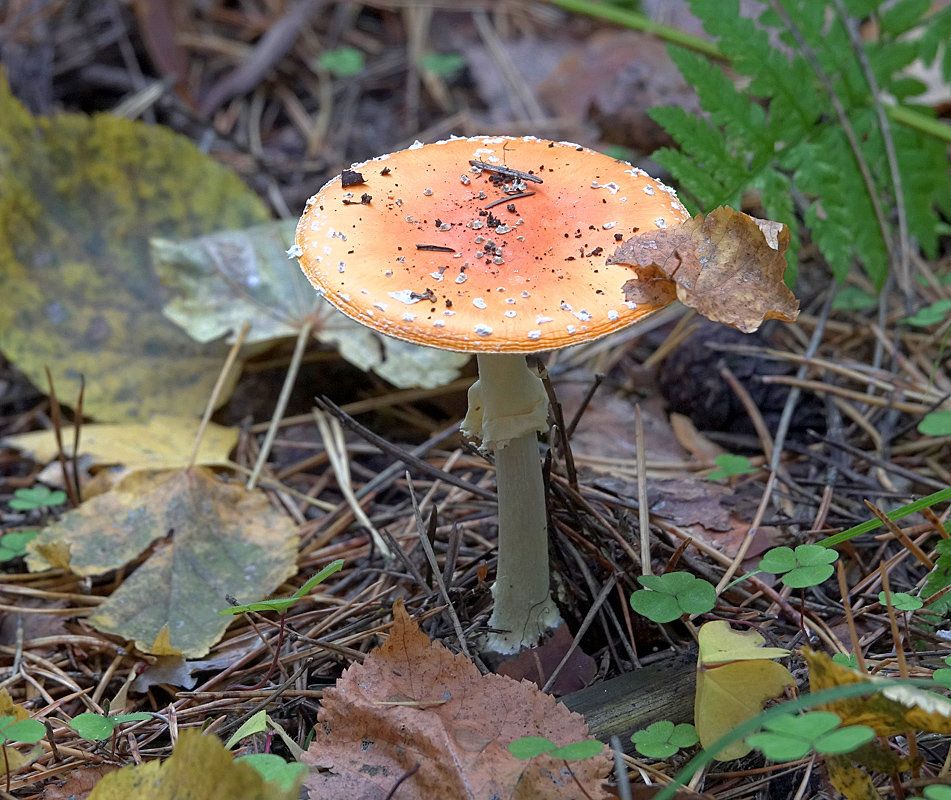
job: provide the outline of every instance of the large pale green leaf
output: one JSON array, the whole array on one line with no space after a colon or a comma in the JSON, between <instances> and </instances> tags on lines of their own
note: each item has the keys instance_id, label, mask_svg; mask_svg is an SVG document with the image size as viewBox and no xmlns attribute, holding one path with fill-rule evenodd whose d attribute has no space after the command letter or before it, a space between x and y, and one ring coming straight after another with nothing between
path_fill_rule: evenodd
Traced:
<instances>
[{"instance_id":1,"label":"large pale green leaf","mask_svg":"<svg viewBox=\"0 0 951 800\"><path fill-rule=\"evenodd\" d=\"M167 129L105 115L63 114L48 118L34 117L14 98L0 74L0 298L0 349L38 386L46 389L45 366L51 368L60 398L69 403L76 396L80 374L86 377L85 413L107 422L147 418L153 413L200 414L223 361L224 345L198 345L162 315L163 291L151 266L148 243L153 236L186 237L223 227L247 225L267 219L267 210L236 176Z\"/></svg>"},{"instance_id":2,"label":"large pale green leaf","mask_svg":"<svg viewBox=\"0 0 951 800\"><path fill-rule=\"evenodd\" d=\"M314 336L323 343L336 347L343 358L363 370L371 370L399 388L440 386L456 378L469 355L413 345L379 334L347 318L319 297L293 258L289 260L287 250L293 243L296 223L285 221L254 226L244 230L223 231L186 240L153 239L152 251L157 273L171 297L163 312L199 343L234 335L245 321L252 323L246 342L261 343L296 335L306 320L314 322Z\"/></svg>"},{"instance_id":3,"label":"large pale green leaf","mask_svg":"<svg viewBox=\"0 0 951 800\"><path fill-rule=\"evenodd\" d=\"M298 537L291 519L271 506L265 494L221 481L205 467L182 471L133 472L107 493L92 498L41 532L29 545L28 566L32 571L61 566L81 575L99 575L125 565L161 539L154 551L88 619L98 629L136 642L138 649L158 655L182 654L189 658L201 657L221 636L231 620L217 613L227 605L227 594L244 603L266 596L295 572Z\"/></svg>"}]
</instances>

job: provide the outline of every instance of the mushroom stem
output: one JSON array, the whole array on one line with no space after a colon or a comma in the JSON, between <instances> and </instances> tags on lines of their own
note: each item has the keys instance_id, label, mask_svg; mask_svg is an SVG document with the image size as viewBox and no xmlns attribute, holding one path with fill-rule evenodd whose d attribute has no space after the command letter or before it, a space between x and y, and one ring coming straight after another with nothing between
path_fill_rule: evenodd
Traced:
<instances>
[{"instance_id":1,"label":"mushroom stem","mask_svg":"<svg viewBox=\"0 0 951 800\"><path fill-rule=\"evenodd\" d=\"M483 449L494 452L499 505L498 562L496 582L493 588L495 606L488 624L500 632L489 634L485 649L488 653L509 654L536 645L542 636L560 623L560 614L550 596L547 517L537 433L547 428L547 397L541 379L528 367L524 356L511 354L478 354L479 379L469 391L469 412L462 424L463 433L483 439Z\"/></svg>"}]
</instances>

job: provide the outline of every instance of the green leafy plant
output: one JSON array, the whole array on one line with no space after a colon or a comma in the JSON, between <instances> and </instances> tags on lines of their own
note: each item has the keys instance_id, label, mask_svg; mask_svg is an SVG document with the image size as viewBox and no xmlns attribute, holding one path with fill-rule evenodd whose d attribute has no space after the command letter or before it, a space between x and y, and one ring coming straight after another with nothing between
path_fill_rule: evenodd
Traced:
<instances>
[{"instance_id":1,"label":"green leafy plant","mask_svg":"<svg viewBox=\"0 0 951 800\"><path fill-rule=\"evenodd\" d=\"M903 320L908 324L918 327L928 327L945 322L951 317L951 299L943 299L920 309L914 314Z\"/></svg>"},{"instance_id":2,"label":"green leafy plant","mask_svg":"<svg viewBox=\"0 0 951 800\"><path fill-rule=\"evenodd\" d=\"M153 715L147 712L135 712L113 715L104 715L91 712L84 712L73 718L68 726L82 738L91 741L101 741L109 739L120 725L127 723L151 719Z\"/></svg>"},{"instance_id":3,"label":"green leafy plant","mask_svg":"<svg viewBox=\"0 0 951 800\"><path fill-rule=\"evenodd\" d=\"M942 539L935 544L936 557L933 569L926 577L921 593L926 600L951 585L951 539ZM936 600L927 604L927 611L933 615L939 617L951 610L951 592L947 592Z\"/></svg>"},{"instance_id":4,"label":"green leafy plant","mask_svg":"<svg viewBox=\"0 0 951 800\"><path fill-rule=\"evenodd\" d=\"M951 689L951 655L943 660L947 667L935 670L932 674L932 678L935 682L948 689Z\"/></svg>"},{"instance_id":5,"label":"green leafy plant","mask_svg":"<svg viewBox=\"0 0 951 800\"><path fill-rule=\"evenodd\" d=\"M857 261L877 287L882 285L888 266L892 216L898 205L890 171L878 166L889 164L874 92L855 49L860 46L878 85L877 97L908 105L928 87L903 72L913 62L932 64L951 32L951 7L931 12L931 4L920 0L896 3L888 9L880 0L847 0L844 5L853 18L845 19L837 12L841 5L813 0L783 0L781 15L773 4L765 4L756 19L741 14L738 0L692 0L689 5L741 81L742 88L704 56L680 47L670 47L671 56L684 77L696 89L705 117L695 116L678 107L654 108L650 115L672 135L680 149L663 148L653 155L678 180L680 197L694 210L709 211L723 204L738 206L744 192L757 191L766 216L789 224L793 242L788 252L788 279L795 268L800 233L794 198L801 198L803 218L812 238L836 276L842 279ZM909 232L930 259L937 255L940 212L951 212L951 187L948 182L944 126L932 124L926 110L918 127L888 123L901 183L901 200ZM850 37L849 29L870 16L878 22L876 37L858 44ZM951 59L943 59L944 79L951 79ZM858 164L872 166L868 181ZM788 49L785 53L771 43L775 37ZM848 132L836 110L837 103L848 123ZM896 106L891 118L899 116L903 106Z\"/></svg>"},{"instance_id":6,"label":"green leafy plant","mask_svg":"<svg viewBox=\"0 0 951 800\"><path fill-rule=\"evenodd\" d=\"M951 435L951 409L944 409L931 412L924 416L917 426L918 433L928 436L946 436Z\"/></svg>"},{"instance_id":7,"label":"green leafy plant","mask_svg":"<svg viewBox=\"0 0 951 800\"><path fill-rule=\"evenodd\" d=\"M790 588L806 588L819 585L829 578L834 572L833 564L838 558L837 552L818 545L803 544L794 549L784 546L773 548L765 553L758 566L759 571L782 576L781 580L784 585Z\"/></svg>"},{"instance_id":8,"label":"green leafy plant","mask_svg":"<svg viewBox=\"0 0 951 800\"><path fill-rule=\"evenodd\" d=\"M901 592L891 593L891 601L892 605L896 610L904 612L915 611L922 608L924 604L921 599L911 594ZM884 607L886 604L886 595L883 590L878 596L879 601Z\"/></svg>"},{"instance_id":9,"label":"green leafy plant","mask_svg":"<svg viewBox=\"0 0 951 800\"><path fill-rule=\"evenodd\" d=\"M945 785L931 785L923 789L923 800L951 800L951 786ZM917 798L913 798L913 800L921 800Z\"/></svg>"},{"instance_id":10,"label":"green leafy plant","mask_svg":"<svg viewBox=\"0 0 951 800\"><path fill-rule=\"evenodd\" d=\"M745 456L726 453L718 455L713 459L717 467L706 476L708 480L716 481L735 476L754 473L757 472L757 468L752 465L749 459Z\"/></svg>"},{"instance_id":11,"label":"green leafy plant","mask_svg":"<svg viewBox=\"0 0 951 800\"><path fill-rule=\"evenodd\" d=\"M663 720L654 723L644 729L637 731L632 735L631 740L639 754L646 757L661 760L669 758L684 748L690 747L697 744L699 740L696 729L693 725L684 723L676 724L671 721Z\"/></svg>"},{"instance_id":12,"label":"green leafy plant","mask_svg":"<svg viewBox=\"0 0 951 800\"><path fill-rule=\"evenodd\" d=\"M461 72L466 67L466 62L463 56L458 53L444 53L430 52L421 56L419 60L419 65L422 69L444 78L450 78Z\"/></svg>"},{"instance_id":13,"label":"green leafy plant","mask_svg":"<svg viewBox=\"0 0 951 800\"><path fill-rule=\"evenodd\" d=\"M336 78L343 78L352 77L362 72L365 66L365 58L362 52L352 47L345 46L325 51L317 58L317 66L329 72Z\"/></svg>"},{"instance_id":14,"label":"green leafy plant","mask_svg":"<svg viewBox=\"0 0 951 800\"><path fill-rule=\"evenodd\" d=\"M851 286L843 286L836 295L833 301L832 309L842 311L866 311L876 307L878 304L878 299L857 287Z\"/></svg>"},{"instance_id":15,"label":"green leafy plant","mask_svg":"<svg viewBox=\"0 0 951 800\"><path fill-rule=\"evenodd\" d=\"M14 498L9 501L10 508L19 511L33 511L57 506L63 504L66 500L66 492L59 490L52 490L42 484L33 487L17 489L14 494Z\"/></svg>"},{"instance_id":16,"label":"green leafy plant","mask_svg":"<svg viewBox=\"0 0 951 800\"><path fill-rule=\"evenodd\" d=\"M713 585L686 572L672 572L657 576L647 575L636 578L644 588L633 592L630 597L630 605L635 612L657 623L671 622L684 616L705 613L713 609L716 604L716 591Z\"/></svg>"},{"instance_id":17,"label":"green leafy plant","mask_svg":"<svg viewBox=\"0 0 951 800\"><path fill-rule=\"evenodd\" d=\"M839 653L835 653L832 657L832 661L837 664L856 670L859 668L857 658L853 652L853 654Z\"/></svg>"},{"instance_id":18,"label":"green leafy plant","mask_svg":"<svg viewBox=\"0 0 951 800\"><path fill-rule=\"evenodd\" d=\"M31 719L25 719L17 721L16 717L10 715L0 716L0 743L33 744L46 736L46 728L41 722Z\"/></svg>"},{"instance_id":19,"label":"green leafy plant","mask_svg":"<svg viewBox=\"0 0 951 800\"><path fill-rule=\"evenodd\" d=\"M529 760L540 755L546 755L567 761L574 761L587 759L597 755L602 752L604 745L599 741L592 739L582 740L559 746L546 737L530 736L525 736L514 740L508 745L508 752L519 760Z\"/></svg>"},{"instance_id":20,"label":"green leafy plant","mask_svg":"<svg viewBox=\"0 0 951 800\"><path fill-rule=\"evenodd\" d=\"M797 760L812 751L825 755L839 755L851 752L874 739L876 735L872 728L862 725L840 726L841 718L833 712L818 711L796 716L789 714L773 718L764 723L764 731L747 737L747 743L760 750L767 759L779 762Z\"/></svg>"},{"instance_id":21,"label":"green leafy plant","mask_svg":"<svg viewBox=\"0 0 951 800\"><path fill-rule=\"evenodd\" d=\"M344 564L344 559L338 559L330 563L309 579L289 597L284 597L231 606L218 612L222 615L232 615L254 611L277 611L282 613L306 596L316 586L341 569Z\"/></svg>"},{"instance_id":22,"label":"green leafy plant","mask_svg":"<svg viewBox=\"0 0 951 800\"><path fill-rule=\"evenodd\" d=\"M278 755L271 753L255 753L240 756L235 759L236 762L243 762L254 768L264 780L275 784L283 791L290 791L308 770L307 765L297 762L287 761Z\"/></svg>"},{"instance_id":23,"label":"green leafy plant","mask_svg":"<svg viewBox=\"0 0 951 800\"><path fill-rule=\"evenodd\" d=\"M0 564L25 555L27 546L38 534L38 530L24 530L10 532L0 536Z\"/></svg>"}]
</instances>

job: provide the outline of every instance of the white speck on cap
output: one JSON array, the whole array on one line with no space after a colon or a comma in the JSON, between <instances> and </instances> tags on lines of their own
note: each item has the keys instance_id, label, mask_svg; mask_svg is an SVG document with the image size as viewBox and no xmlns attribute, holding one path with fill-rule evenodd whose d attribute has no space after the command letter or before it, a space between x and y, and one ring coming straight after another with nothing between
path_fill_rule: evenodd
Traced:
<instances>
[{"instance_id":1,"label":"white speck on cap","mask_svg":"<svg viewBox=\"0 0 951 800\"><path fill-rule=\"evenodd\" d=\"M646 185L642 188L644 193L649 196L653 196L655 193L654 187L650 185Z\"/></svg>"},{"instance_id":2,"label":"white speck on cap","mask_svg":"<svg viewBox=\"0 0 951 800\"><path fill-rule=\"evenodd\" d=\"M467 279L466 273L462 272L456 277L455 282L457 284L464 284Z\"/></svg>"},{"instance_id":3,"label":"white speck on cap","mask_svg":"<svg viewBox=\"0 0 951 800\"><path fill-rule=\"evenodd\" d=\"M426 297L409 289L405 289L398 291L388 292L388 296L407 305L418 303Z\"/></svg>"},{"instance_id":4,"label":"white speck on cap","mask_svg":"<svg viewBox=\"0 0 951 800\"><path fill-rule=\"evenodd\" d=\"M608 311L607 316L610 321L614 321L618 319L619 315L617 311L612 309Z\"/></svg>"},{"instance_id":5,"label":"white speck on cap","mask_svg":"<svg viewBox=\"0 0 951 800\"><path fill-rule=\"evenodd\" d=\"M488 336L492 334L493 330L491 327L483 324L479 324L474 327L474 331L481 336Z\"/></svg>"},{"instance_id":6,"label":"white speck on cap","mask_svg":"<svg viewBox=\"0 0 951 800\"><path fill-rule=\"evenodd\" d=\"M542 334L541 330L532 330L528 332L527 337L531 340L535 340L540 339Z\"/></svg>"},{"instance_id":7,"label":"white speck on cap","mask_svg":"<svg viewBox=\"0 0 951 800\"><path fill-rule=\"evenodd\" d=\"M408 312L403 314L402 320L407 322L411 322L415 321L416 317L417 316L413 314Z\"/></svg>"},{"instance_id":8,"label":"white speck on cap","mask_svg":"<svg viewBox=\"0 0 951 800\"><path fill-rule=\"evenodd\" d=\"M482 297L477 297L472 300L472 305L480 309L486 309L487 307L486 301Z\"/></svg>"},{"instance_id":9,"label":"white speck on cap","mask_svg":"<svg viewBox=\"0 0 951 800\"><path fill-rule=\"evenodd\" d=\"M612 194L616 194L620 190L620 186L614 182L610 182L602 184L597 181L593 180L590 187L595 189L602 188L606 189Z\"/></svg>"},{"instance_id":10,"label":"white speck on cap","mask_svg":"<svg viewBox=\"0 0 951 800\"><path fill-rule=\"evenodd\" d=\"M286 250L287 257L291 259L298 258L303 254L303 250L301 246L296 243Z\"/></svg>"},{"instance_id":11,"label":"white speck on cap","mask_svg":"<svg viewBox=\"0 0 951 800\"><path fill-rule=\"evenodd\" d=\"M508 310L504 312L504 316L510 318L514 318L517 316L517 312L513 310Z\"/></svg>"},{"instance_id":12,"label":"white speck on cap","mask_svg":"<svg viewBox=\"0 0 951 800\"><path fill-rule=\"evenodd\" d=\"M543 316L538 316L535 321L537 325L540 325L552 322L554 318Z\"/></svg>"},{"instance_id":13,"label":"white speck on cap","mask_svg":"<svg viewBox=\"0 0 951 800\"><path fill-rule=\"evenodd\" d=\"M344 273L345 271L345 262L342 261L338 263L338 272L340 273Z\"/></svg>"},{"instance_id":14,"label":"white speck on cap","mask_svg":"<svg viewBox=\"0 0 951 800\"><path fill-rule=\"evenodd\" d=\"M603 229L608 230L612 229L617 226L617 222L615 221L608 221L610 222L603 223L602 226Z\"/></svg>"},{"instance_id":15,"label":"white speck on cap","mask_svg":"<svg viewBox=\"0 0 951 800\"><path fill-rule=\"evenodd\" d=\"M665 229L667 226L666 220L663 218L658 218L654 220L656 226L660 229Z\"/></svg>"},{"instance_id":16,"label":"white speck on cap","mask_svg":"<svg viewBox=\"0 0 951 800\"><path fill-rule=\"evenodd\" d=\"M572 334L576 333L576 329L574 325L569 325L565 327L568 334Z\"/></svg>"},{"instance_id":17,"label":"white speck on cap","mask_svg":"<svg viewBox=\"0 0 951 800\"><path fill-rule=\"evenodd\" d=\"M433 189L428 187L423 190L423 195L428 197L433 195Z\"/></svg>"},{"instance_id":18,"label":"white speck on cap","mask_svg":"<svg viewBox=\"0 0 951 800\"><path fill-rule=\"evenodd\" d=\"M593 317L587 310L582 309L571 313L582 322L588 321Z\"/></svg>"}]
</instances>

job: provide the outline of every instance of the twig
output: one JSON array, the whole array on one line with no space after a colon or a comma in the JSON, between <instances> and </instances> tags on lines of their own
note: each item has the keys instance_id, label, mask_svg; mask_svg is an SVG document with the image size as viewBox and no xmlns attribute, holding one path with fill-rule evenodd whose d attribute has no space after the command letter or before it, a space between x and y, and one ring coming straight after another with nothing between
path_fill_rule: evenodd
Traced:
<instances>
[{"instance_id":1,"label":"twig","mask_svg":"<svg viewBox=\"0 0 951 800\"><path fill-rule=\"evenodd\" d=\"M217 405L218 399L231 372L245 338L250 329L250 323L245 321L238 332L225 360L209 398L196 434L187 469L191 469L195 463L206 428Z\"/></svg>"},{"instance_id":2,"label":"twig","mask_svg":"<svg viewBox=\"0 0 951 800\"><path fill-rule=\"evenodd\" d=\"M646 462L646 441L640 404L635 405L635 420L636 474L638 497L638 516L639 522L641 575L651 575L650 520L647 489Z\"/></svg>"},{"instance_id":3,"label":"twig","mask_svg":"<svg viewBox=\"0 0 951 800\"><path fill-rule=\"evenodd\" d=\"M421 765L418 761L413 767L402 775L395 783L383 800L391 800L394 798L395 794L401 785L410 778L417 773Z\"/></svg>"},{"instance_id":4,"label":"twig","mask_svg":"<svg viewBox=\"0 0 951 800\"><path fill-rule=\"evenodd\" d=\"M57 448L57 457L61 467L64 485L71 507L78 507L79 502L74 483L70 478L62 438L62 419L61 408L56 394L54 382L49 367L44 367L49 387L50 411Z\"/></svg>"}]
</instances>

